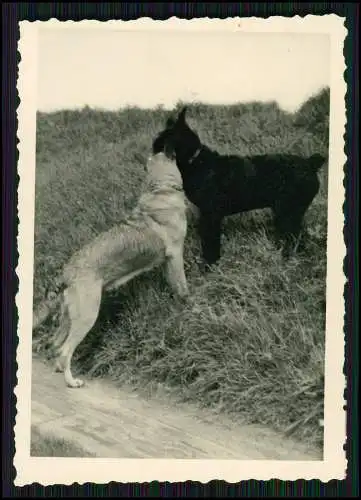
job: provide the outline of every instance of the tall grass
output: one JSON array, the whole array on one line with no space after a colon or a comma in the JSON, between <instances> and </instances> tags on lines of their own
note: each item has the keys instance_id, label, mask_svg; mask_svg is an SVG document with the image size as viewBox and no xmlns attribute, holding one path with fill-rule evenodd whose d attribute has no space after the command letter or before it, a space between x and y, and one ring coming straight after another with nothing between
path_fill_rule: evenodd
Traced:
<instances>
[{"instance_id":1,"label":"tall grass","mask_svg":"<svg viewBox=\"0 0 361 500\"><path fill-rule=\"evenodd\" d=\"M322 187L307 214L308 242L304 253L285 263L268 235L272 220L267 210L229 217L224 222L222 238L222 257L217 267L205 277L200 274L197 262L200 251L196 228L190 225L186 239L185 256L186 273L192 293L192 305L181 306L172 299L161 272L157 270L136 279L114 294L104 298L100 317L93 330L79 347L74 358L78 369L96 376L108 376L119 382L133 383L135 387L162 384L183 398L214 409L237 415L246 421L266 424L310 442L321 444L322 430L317 423L323 416L325 301L327 214L327 166L320 174ZM79 111L63 111L49 114L39 113L37 119L37 145L34 301L41 300L45 288L70 255L99 232L115 224L136 202L153 136L163 128L168 113L162 109L146 110L130 108L113 113L85 108ZM211 106L199 103L189 104L188 122L198 133L203 142L223 153L293 152L307 156L314 152L328 153L329 89L324 89L293 114L283 112L275 102L262 104L257 102L230 106ZM37 348L45 348L48 331L43 331L36 341Z\"/></svg>"}]
</instances>

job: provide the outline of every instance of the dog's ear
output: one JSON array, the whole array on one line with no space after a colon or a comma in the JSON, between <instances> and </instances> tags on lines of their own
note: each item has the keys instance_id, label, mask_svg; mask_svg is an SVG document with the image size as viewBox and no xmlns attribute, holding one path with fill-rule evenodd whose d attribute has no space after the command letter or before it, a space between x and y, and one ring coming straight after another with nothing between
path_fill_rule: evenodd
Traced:
<instances>
[{"instance_id":1,"label":"dog's ear","mask_svg":"<svg viewBox=\"0 0 361 500\"><path fill-rule=\"evenodd\" d=\"M169 117L166 122L166 127L168 128L172 128L176 123L176 119L175 121L174 117Z\"/></svg>"},{"instance_id":2,"label":"dog's ear","mask_svg":"<svg viewBox=\"0 0 361 500\"><path fill-rule=\"evenodd\" d=\"M184 123L185 121L185 117L187 109L187 106L184 106L179 113L177 120L177 123Z\"/></svg>"}]
</instances>

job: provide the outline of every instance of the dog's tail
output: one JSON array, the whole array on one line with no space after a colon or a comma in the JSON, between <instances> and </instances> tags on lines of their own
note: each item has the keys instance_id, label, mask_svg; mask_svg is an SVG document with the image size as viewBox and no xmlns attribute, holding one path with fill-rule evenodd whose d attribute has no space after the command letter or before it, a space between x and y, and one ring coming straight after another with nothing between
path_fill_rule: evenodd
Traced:
<instances>
[{"instance_id":1,"label":"dog's tail","mask_svg":"<svg viewBox=\"0 0 361 500\"><path fill-rule=\"evenodd\" d=\"M57 278L52 285L51 290L46 290L45 298L38 306L33 312L33 323L32 327L34 331L35 330L40 327L40 326L50 315L54 313L61 303L62 299L62 293L66 287L66 285L62 278Z\"/></svg>"},{"instance_id":2,"label":"dog's tail","mask_svg":"<svg viewBox=\"0 0 361 500\"><path fill-rule=\"evenodd\" d=\"M311 169L317 172L319 171L326 161L326 157L318 153L316 153L312 155L311 156L308 161L310 161L309 162Z\"/></svg>"}]
</instances>

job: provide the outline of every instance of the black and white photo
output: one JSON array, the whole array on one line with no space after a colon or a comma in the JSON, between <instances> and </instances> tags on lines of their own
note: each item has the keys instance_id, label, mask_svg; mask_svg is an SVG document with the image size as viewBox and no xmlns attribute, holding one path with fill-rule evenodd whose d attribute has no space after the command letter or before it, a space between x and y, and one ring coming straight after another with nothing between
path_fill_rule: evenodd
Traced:
<instances>
[{"instance_id":1,"label":"black and white photo","mask_svg":"<svg viewBox=\"0 0 361 500\"><path fill-rule=\"evenodd\" d=\"M224 480L231 482L247 479L343 479L345 467L344 346L343 259L346 253L343 236L345 92L343 46L346 33L342 18L333 15L260 19L192 19L58 22L20 22L18 91L19 189L18 281L17 415L15 427L17 484L70 484L74 482Z\"/></svg>"}]
</instances>

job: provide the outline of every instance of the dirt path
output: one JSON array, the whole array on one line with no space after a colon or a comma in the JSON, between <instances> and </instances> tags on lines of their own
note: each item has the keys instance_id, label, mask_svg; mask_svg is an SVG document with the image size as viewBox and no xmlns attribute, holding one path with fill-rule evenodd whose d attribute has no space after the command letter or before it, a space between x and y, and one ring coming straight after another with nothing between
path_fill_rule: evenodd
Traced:
<instances>
[{"instance_id":1,"label":"dirt path","mask_svg":"<svg viewBox=\"0 0 361 500\"><path fill-rule=\"evenodd\" d=\"M179 405L163 398L146 399L130 391L115 388L101 381L90 381L82 389L69 389L64 384L63 376L53 372L52 367L34 356L32 376L32 424L43 434L71 440L86 450L100 457L127 458L184 458L289 460L322 460L320 452L313 450L262 427L238 425L227 418L211 415L190 405Z\"/></svg>"}]
</instances>

